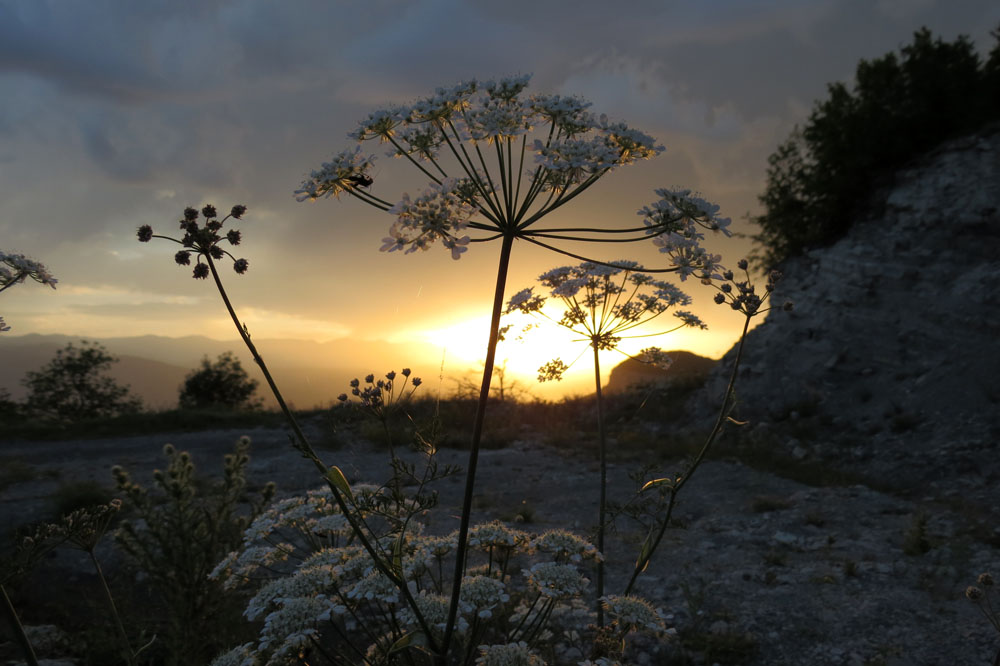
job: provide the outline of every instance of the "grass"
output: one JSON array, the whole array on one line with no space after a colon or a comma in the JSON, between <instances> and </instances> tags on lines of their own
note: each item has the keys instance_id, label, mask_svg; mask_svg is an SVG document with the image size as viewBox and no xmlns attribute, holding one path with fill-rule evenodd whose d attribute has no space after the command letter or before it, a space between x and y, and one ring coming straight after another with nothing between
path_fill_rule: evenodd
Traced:
<instances>
[{"instance_id":1,"label":"grass","mask_svg":"<svg viewBox=\"0 0 1000 666\"><path fill-rule=\"evenodd\" d=\"M0 458L0 492L13 485L34 480L39 477L39 472L34 466L18 458L8 457Z\"/></svg>"},{"instance_id":2,"label":"grass","mask_svg":"<svg viewBox=\"0 0 1000 666\"><path fill-rule=\"evenodd\" d=\"M275 411L175 410L149 411L119 416L111 419L95 419L72 423L64 423L32 419L25 419L3 425L5 438L13 440L45 441L86 438L90 439L131 436L170 432L195 432L213 429L233 429L259 426L270 427L282 427L285 423L281 414ZM306 414L316 414L321 410L315 410Z\"/></svg>"}]
</instances>

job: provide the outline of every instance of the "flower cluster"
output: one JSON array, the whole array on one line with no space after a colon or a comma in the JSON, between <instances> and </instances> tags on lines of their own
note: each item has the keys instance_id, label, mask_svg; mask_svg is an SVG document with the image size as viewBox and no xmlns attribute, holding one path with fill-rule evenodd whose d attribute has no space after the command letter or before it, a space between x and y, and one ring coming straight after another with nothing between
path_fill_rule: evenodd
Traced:
<instances>
[{"instance_id":1,"label":"flower cluster","mask_svg":"<svg viewBox=\"0 0 1000 666\"><path fill-rule=\"evenodd\" d=\"M21 254L7 253L0 250L0 293L15 284L23 283L28 277L39 283L48 285L54 289L58 280L52 276L44 265ZM10 326L0 316L0 332L10 331Z\"/></svg>"},{"instance_id":2,"label":"flower cluster","mask_svg":"<svg viewBox=\"0 0 1000 666\"><path fill-rule=\"evenodd\" d=\"M633 630L645 631L654 633L663 631L665 627L663 619L648 601L634 596L606 596L601 600L603 607L620 631L627 633Z\"/></svg>"},{"instance_id":3,"label":"flower cluster","mask_svg":"<svg viewBox=\"0 0 1000 666\"><path fill-rule=\"evenodd\" d=\"M555 319L543 312L547 298L534 293L534 287L524 288L508 300L506 313L517 312L542 316L582 336L596 350L616 349L628 332L653 320L671 308L691 304L691 299L673 284L659 280L644 271L634 262L621 260L608 264L585 262L575 266L565 266L552 269L539 276L538 281L549 290L550 296L561 300L565 309L560 319ZM539 367L539 381L559 380L569 366L559 358ZM706 328L699 318L687 311L677 310L672 315L681 322L669 330L674 330L686 326Z\"/></svg>"},{"instance_id":4,"label":"flower cluster","mask_svg":"<svg viewBox=\"0 0 1000 666\"><path fill-rule=\"evenodd\" d=\"M261 627L257 641L239 646L216 659L215 666L237 663L281 663L310 646L342 652L385 656L405 634L426 632L437 641L443 636L449 611L448 578L441 564L454 559L457 535L424 536L419 522L410 522L406 532L387 534L377 541L387 554L392 551L393 569L405 578L411 601L405 600L400 588L379 570L368 552L352 540L347 529L332 535L318 526L341 511L326 488L281 500L260 515L245 532L242 548L226 557L210 576L224 580L227 588L256 587L243 615ZM534 650L554 632L583 631L595 619L593 610L587 610L581 597L590 583L577 567L585 560L600 561L603 557L588 540L562 529L531 535L496 522L472 526L469 565L460 590L454 638L459 653L470 654L480 650L479 664L544 664ZM622 602L615 604L615 616L628 631L649 628L651 620ZM358 484L353 491L358 498L375 491Z\"/></svg>"},{"instance_id":5,"label":"flower cluster","mask_svg":"<svg viewBox=\"0 0 1000 666\"><path fill-rule=\"evenodd\" d=\"M364 186L370 186L373 181L369 173L375 161L374 157L364 155L359 145L354 148L342 151L327 162L323 163L319 169L312 172L309 179L304 182L301 189L295 192L297 200L302 201L332 196L339 197L340 193ZM385 121L378 120L381 126Z\"/></svg>"},{"instance_id":6,"label":"flower cluster","mask_svg":"<svg viewBox=\"0 0 1000 666\"><path fill-rule=\"evenodd\" d=\"M229 214L220 219L217 209L211 205L205 205L199 213L205 218L203 226L198 223L199 211L191 206L185 209L178 227L185 232L181 239L155 234L150 225L143 225L138 228L137 237L140 242L148 242L153 238L160 238L173 241L188 249L178 251L174 257L176 263L183 266L190 265L192 252L196 255L196 261L193 271L193 277L197 279L206 279L210 272L211 260L220 260L227 255L233 262L233 268L239 274L246 273L249 264L246 259L234 257L231 253L219 245L224 239L233 247L241 242L242 236L239 230L231 229L222 236L222 229L228 219L241 219L247 210L247 206L239 205L233 206Z\"/></svg>"},{"instance_id":7,"label":"flower cluster","mask_svg":"<svg viewBox=\"0 0 1000 666\"><path fill-rule=\"evenodd\" d=\"M991 602L990 597L995 581L994 577L988 572L983 572L977 578L976 585L967 587L965 591L966 598L975 603L992 626L1000 633L1000 614ZM1000 658L1000 652L997 657Z\"/></svg>"},{"instance_id":8,"label":"flower cluster","mask_svg":"<svg viewBox=\"0 0 1000 666\"><path fill-rule=\"evenodd\" d=\"M351 395L360 399L360 406L373 415L380 418L409 401L417 388L423 383L419 377L411 377L411 369L403 368L398 376L395 371L388 372L384 377L376 380L374 374L370 374L365 377L365 384L362 388L360 380L356 378L350 381ZM338 400L343 403L347 403L350 399L346 393L338 395ZM407 391L407 381L411 385Z\"/></svg>"},{"instance_id":9,"label":"flower cluster","mask_svg":"<svg viewBox=\"0 0 1000 666\"><path fill-rule=\"evenodd\" d=\"M432 185L421 195L411 200L408 194L404 194L402 199L388 211L397 216L397 221L390 227L389 236L383 239L382 251L394 251L402 249L407 253L428 249L433 242L440 238L445 247L450 250L455 260L466 250L470 239L468 235L458 236L454 233L464 230L476 210L462 195L462 182L456 179L447 179L440 184Z\"/></svg>"},{"instance_id":10,"label":"flower cluster","mask_svg":"<svg viewBox=\"0 0 1000 666\"><path fill-rule=\"evenodd\" d=\"M782 275L780 271L773 270L769 273L763 294L757 294L755 286L751 282L748 270L750 265L746 259L741 259L736 266L743 272L743 279L737 280L733 270L724 270L721 276L721 284L715 285L719 291L714 298L715 302L720 305L728 303L731 308L742 313L748 317L752 317L772 309L763 307ZM783 310L792 310L792 302L787 302L782 305Z\"/></svg>"},{"instance_id":11,"label":"flower cluster","mask_svg":"<svg viewBox=\"0 0 1000 666\"><path fill-rule=\"evenodd\" d=\"M388 155L409 161L431 181L428 189L417 198L404 194L394 204L371 193L373 157L363 153L360 146L343 151L311 173L294 194L301 201L339 195L344 192L397 217L381 247L385 251L426 249L439 239L457 260L473 239L462 233L467 228L493 234L516 229L519 236L531 236L527 228L544 214L568 200L609 170L660 154L663 149L651 136L588 112L589 103L574 97L523 95L531 76L525 75L489 81L472 80L436 90L434 94L405 106L395 106L370 113L349 136L359 142L374 141L389 145ZM496 153L496 163L487 163L486 154Z\"/></svg>"},{"instance_id":12,"label":"flower cluster","mask_svg":"<svg viewBox=\"0 0 1000 666\"><path fill-rule=\"evenodd\" d=\"M545 662L523 641L514 643L491 645L479 645L480 654L475 663L482 666L544 666Z\"/></svg>"},{"instance_id":13,"label":"flower cluster","mask_svg":"<svg viewBox=\"0 0 1000 666\"><path fill-rule=\"evenodd\" d=\"M28 258L24 254L7 253L0 250L0 292L16 283L22 283L28 278L40 283L48 285L54 289L58 280L51 275L48 270L42 263Z\"/></svg>"},{"instance_id":14,"label":"flower cluster","mask_svg":"<svg viewBox=\"0 0 1000 666\"><path fill-rule=\"evenodd\" d=\"M692 275L704 281L719 279L719 255L710 254L701 244L705 237L704 231L720 232L727 236L732 235L728 228L732 220L718 216L719 207L693 194L687 189L673 190L665 188L655 190L660 199L638 211L649 234L653 236L653 242L662 252L668 255L682 280Z\"/></svg>"}]
</instances>

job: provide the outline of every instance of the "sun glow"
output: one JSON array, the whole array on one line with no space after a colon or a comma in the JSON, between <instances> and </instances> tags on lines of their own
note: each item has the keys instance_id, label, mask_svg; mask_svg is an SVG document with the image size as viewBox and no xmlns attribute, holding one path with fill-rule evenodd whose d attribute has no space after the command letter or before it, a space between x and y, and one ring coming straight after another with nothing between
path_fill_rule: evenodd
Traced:
<instances>
[{"instance_id":1,"label":"sun glow","mask_svg":"<svg viewBox=\"0 0 1000 666\"><path fill-rule=\"evenodd\" d=\"M594 383L592 353L587 340L552 321L519 313L513 313L501 319L501 327L509 327L497 349L495 365L505 367L506 381L515 380L537 397L555 399L567 394L576 394L594 391ZM461 320L445 326L422 331L419 337L443 350L446 374L473 373L481 368L485 357L489 327L489 316L480 316ZM666 349L680 349L678 332L663 336L641 337L623 340L618 351L601 351L599 357L603 385L607 383L610 370L627 358L626 354L637 354L643 347L660 346ZM557 357L571 367L560 382L537 383L538 369ZM558 320L562 313L556 309L547 314Z\"/></svg>"}]
</instances>

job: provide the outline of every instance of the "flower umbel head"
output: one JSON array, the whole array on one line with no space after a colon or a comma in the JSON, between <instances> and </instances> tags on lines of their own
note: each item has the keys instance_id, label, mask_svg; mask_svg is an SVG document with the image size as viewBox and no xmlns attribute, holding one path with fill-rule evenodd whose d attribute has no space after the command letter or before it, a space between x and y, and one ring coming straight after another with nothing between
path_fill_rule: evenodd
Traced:
<instances>
[{"instance_id":1,"label":"flower umbel head","mask_svg":"<svg viewBox=\"0 0 1000 666\"><path fill-rule=\"evenodd\" d=\"M380 249L407 253L425 249L438 241L458 259L471 242L489 240L506 231L525 238L534 234L529 228L549 211L557 208L612 169L654 156L663 150L651 136L588 112L589 103L574 97L525 95L531 75L521 75L486 81L471 80L436 89L433 95L406 106L395 106L371 112L350 136L360 143L371 141L388 145L388 155L409 162L429 179L428 188L420 197L403 194L394 201L382 199L371 191L374 157L363 152L360 145L342 151L311 174L294 193L300 201L347 194L398 217ZM477 239L456 232L468 227L481 233Z\"/></svg>"},{"instance_id":2,"label":"flower umbel head","mask_svg":"<svg viewBox=\"0 0 1000 666\"><path fill-rule=\"evenodd\" d=\"M239 230L231 229L223 234L222 229L228 219L240 219L248 211L245 205L234 205L229 214L219 220L217 208L210 204L202 207L201 211L191 207L185 209L178 226L184 233L180 239L168 236L155 234L150 225L143 225L138 228L137 235L138 242L148 242L154 238L169 240L179 244L186 249L178 251L174 256L175 263L183 266L190 265L192 254L196 255L196 262L192 272L195 279L206 279L210 273L209 259L218 260L228 256L233 262L233 268L240 275L248 270L249 262L242 258L238 259L219 244L224 240L231 246L239 245L243 236ZM203 224L199 224L199 215L204 216Z\"/></svg>"}]
</instances>

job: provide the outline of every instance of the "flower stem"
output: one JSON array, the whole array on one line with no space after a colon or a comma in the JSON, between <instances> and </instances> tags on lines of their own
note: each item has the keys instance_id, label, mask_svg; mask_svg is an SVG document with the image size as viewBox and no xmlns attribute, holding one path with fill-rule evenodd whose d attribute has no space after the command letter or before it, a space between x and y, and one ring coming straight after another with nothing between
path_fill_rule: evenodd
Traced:
<instances>
[{"instance_id":1,"label":"flower stem","mask_svg":"<svg viewBox=\"0 0 1000 666\"><path fill-rule=\"evenodd\" d=\"M0 583L0 595L13 632L24 653L28 666L39 666L38 661L30 641L8 595L4 586Z\"/></svg>"},{"instance_id":2,"label":"flower stem","mask_svg":"<svg viewBox=\"0 0 1000 666\"><path fill-rule=\"evenodd\" d=\"M477 410L475 416L458 539L449 613L440 653L434 662L443 666L455 627L462 578L464 573L468 536L479 451L485 415L499 334L499 323L503 311L505 286L514 236L511 231L504 235L498 269L489 340Z\"/></svg>"},{"instance_id":3,"label":"flower stem","mask_svg":"<svg viewBox=\"0 0 1000 666\"><path fill-rule=\"evenodd\" d=\"M593 349L598 428L600 465L600 484L599 503L598 540L597 547L599 552L604 555L605 542L607 463L606 431L604 417L604 403L601 384L600 368L597 341L593 340L591 345ZM604 626L604 610L600 600L604 596L605 584L605 575L603 560L597 560L597 624L599 628Z\"/></svg>"},{"instance_id":4,"label":"flower stem","mask_svg":"<svg viewBox=\"0 0 1000 666\"><path fill-rule=\"evenodd\" d=\"M638 577L647 566L663 538L673 510L678 492L687 482L700 465L708 451L720 433L730 411L736 378L742 355L750 321L753 315L747 315L738 345L736 357L733 364L729 380L718 416L714 425L701 449L686 471L670 489L670 498L666 512L654 541L645 556L638 560L623 594L629 595Z\"/></svg>"},{"instance_id":5,"label":"flower stem","mask_svg":"<svg viewBox=\"0 0 1000 666\"><path fill-rule=\"evenodd\" d=\"M241 337L263 374L286 419L292 428L298 443L292 445L318 468L322 477L326 480L333 496L356 537L372 559L377 569L397 586L427 637L430 647L434 648L436 642L405 581L388 568L371 541L366 536L362 526L351 511L343 495L327 475L327 467L315 452L284 400L265 363L255 347L245 326L241 324L229 299L212 258L206 254L206 259L221 297Z\"/></svg>"},{"instance_id":6,"label":"flower stem","mask_svg":"<svg viewBox=\"0 0 1000 666\"><path fill-rule=\"evenodd\" d=\"M123 624L101 566L92 548L88 552L104 591L115 622L115 625L121 641L121 646L122 654L125 658L127 665L132 666L135 662L135 654L132 650Z\"/></svg>"}]
</instances>

